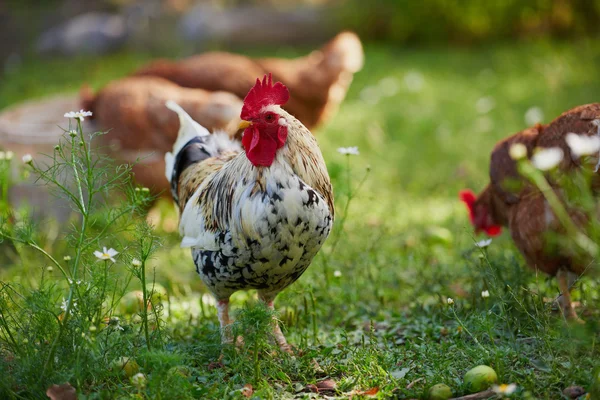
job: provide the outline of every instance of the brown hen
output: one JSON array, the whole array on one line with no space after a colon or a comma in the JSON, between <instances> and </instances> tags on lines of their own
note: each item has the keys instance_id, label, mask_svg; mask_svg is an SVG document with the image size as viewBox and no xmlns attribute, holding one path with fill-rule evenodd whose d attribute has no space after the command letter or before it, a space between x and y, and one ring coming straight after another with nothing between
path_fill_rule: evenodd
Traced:
<instances>
[{"instance_id":1,"label":"brown hen","mask_svg":"<svg viewBox=\"0 0 600 400\"><path fill-rule=\"evenodd\" d=\"M311 129L331 116L343 99L355 73L363 67L363 52L360 40L353 32L342 32L321 48L303 57L292 59L271 58L255 59L226 52L211 52L198 55L179 61L158 60L138 70L134 75L143 76L159 76L184 87L205 89L211 91L222 90L243 98L255 82L256 77L271 73L274 80L282 81L294 95L284 108L302 122L307 128Z\"/></svg>"},{"instance_id":2,"label":"brown hen","mask_svg":"<svg viewBox=\"0 0 600 400\"><path fill-rule=\"evenodd\" d=\"M572 171L583 167L582 159L573 155L565 139L569 133L585 136L595 136L599 134L600 104L595 103L577 107L566 112L547 125L538 125L520 132L499 142L492 151L490 167L490 183L477 197L469 190L461 191L461 200L467 204L471 220L477 232L483 232L491 236L499 234L501 226L508 227L514 242L530 267L544 272L557 278L561 294L559 302L564 315L570 319L578 319L571 301L570 289L576 278L588 268L591 262L589 258L577 256L566 246L561 246L550 240L552 234L565 234L565 229L554 213L543 193L519 175L516 161L511 158L510 147L520 142L527 150L527 157L533 157L534 149L557 147L561 149L564 155L558 167L560 172ZM586 215L580 210L570 207L566 209L574 225L582 227L588 223ZM555 194L562 200L562 193L559 185L548 176L549 182ZM591 182L595 188L597 182Z\"/></svg>"}]
</instances>

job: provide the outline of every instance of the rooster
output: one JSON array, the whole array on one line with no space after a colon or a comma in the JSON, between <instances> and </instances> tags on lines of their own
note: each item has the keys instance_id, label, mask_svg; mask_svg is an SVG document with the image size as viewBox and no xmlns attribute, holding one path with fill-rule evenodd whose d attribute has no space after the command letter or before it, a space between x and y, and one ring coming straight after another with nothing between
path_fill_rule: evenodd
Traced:
<instances>
[{"instance_id":1,"label":"rooster","mask_svg":"<svg viewBox=\"0 0 600 400\"><path fill-rule=\"evenodd\" d=\"M241 113L240 129L244 129L241 145L220 133L210 134L174 102L167 102L167 107L179 114L180 128L172 152L165 155L166 175L170 183L172 195L181 213L179 229L182 238L181 247L190 247L197 273L217 299L218 316L225 343L233 340L228 333L230 296L238 290L257 289L259 298L271 309L277 294L298 279L307 268L329 234L334 217L332 188L324 160L314 137L297 119L281 108L289 100L289 91L281 82L273 83L271 75L257 81L245 97ZM274 336L281 349L287 352L291 350L278 324L274 321Z\"/></svg>"},{"instance_id":2,"label":"rooster","mask_svg":"<svg viewBox=\"0 0 600 400\"><path fill-rule=\"evenodd\" d=\"M471 190L465 190L460 193L460 198L467 206L471 222L477 233L483 232L489 236L500 235L503 226L508 227L514 242L530 267L540 270L552 276L556 276L561 294L559 303L565 318L579 321L571 300L571 286L590 264L590 259L586 260L576 256L564 246L552 246L546 235L551 232L565 234L564 228L554 213L542 192L519 175L516 161L510 157L510 148L516 144L524 145L529 157L533 155L535 148L559 147L564 155L559 167L560 173L566 173L583 167L582 159L572 155L566 137L571 133L584 136L595 136L600 134L600 104L596 103L577 107L568 111L547 125L537 125L501 141L496 145L491 155L490 172L491 183L477 196ZM567 213L576 226L584 227L588 223L588 219L582 211L569 206ZM562 199L561 188L548 176L553 192ZM592 179L592 188L597 189L597 179ZM508 189L519 186L518 190Z\"/></svg>"}]
</instances>

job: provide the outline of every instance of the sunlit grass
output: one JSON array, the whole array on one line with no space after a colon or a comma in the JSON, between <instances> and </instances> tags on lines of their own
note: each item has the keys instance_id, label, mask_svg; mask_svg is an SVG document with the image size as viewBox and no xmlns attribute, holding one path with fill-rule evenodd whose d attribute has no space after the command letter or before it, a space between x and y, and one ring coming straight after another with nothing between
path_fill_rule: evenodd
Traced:
<instances>
[{"instance_id":1,"label":"sunlit grass","mask_svg":"<svg viewBox=\"0 0 600 400\"><path fill-rule=\"evenodd\" d=\"M356 186L369 170L367 181L350 203L344 231L336 230L339 241L333 253L331 239L302 278L278 297L276 305L290 342L299 349L294 360L255 336L256 348L225 349L222 364L215 365L221 352L215 308L199 294L206 293L187 251L180 248L172 225L177 216L168 200L160 204L156 232L164 243L147 265L147 272L168 289L170 305L166 306L164 350L136 351L136 360L149 382L143 392L147 397L180 398L241 398L243 385L251 384L256 395L265 399L309 395L306 386L331 377L337 384L335 395L379 387L381 397L424 398L430 385L446 382L457 395L463 393L462 377L467 370L481 363L494 366L502 382L518 384L521 398L528 392L539 399L559 399L565 386L591 384L591 371L599 358L600 290L592 277L584 278L575 294L583 303L584 327L569 328L543 299L558 296L555 283L527 268L506 234L483 252L476 249L465 211L455 196L461 187L480 189L486 184L489 154L496 141L528 126L524 116L532 106L542 109L545 123L573 106L599 100L600 45L592 42L558 43L545 42L469 49L405 49L377 45L367 46L365 69L356 75L347 99L333 119L316 132L334 183L338 213L347 205L346 157L335 150L341 146L359 146L361 156L351 156L351 183ZM149 55L121 54L98 59L26 61L22 69L6 77L0 89L0 108L22 100L62 92L76 92L84 81L97 88L148 61ZM96 378L84 380L80 392L119 395L139 393L131 382L88 366ZM43 261L26 251L20 263L0 272L1 280L36 286ZM264 319L250 294L241 292L231 298L244 329ZM58 241L49 251L62 258L70 250ZM67 366L54 383L76 382ZM454 298L453 308L448 307L446 297ZM481 298L482 290L489 290L490 298ZM128 289L142 289L135 282Z\"/></svg>"}]
</instances>

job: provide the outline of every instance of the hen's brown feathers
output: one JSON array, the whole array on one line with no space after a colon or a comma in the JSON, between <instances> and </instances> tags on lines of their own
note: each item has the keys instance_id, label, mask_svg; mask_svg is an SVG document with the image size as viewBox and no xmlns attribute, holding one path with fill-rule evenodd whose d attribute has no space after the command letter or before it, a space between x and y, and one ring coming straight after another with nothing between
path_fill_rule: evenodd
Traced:
<instances>
[{"instance_id":1,"label":"hen's brown feathers","mask_svg":"<svg viewBox=\"0 0 600 400\"><path fill-rule=\"evenodd\" d=\"M211 130L224 129L232 134L236 132L242 103L241 99L227 92L211 92L201 89L183 88L167 80L157 77L130 77L112 82L102 89L92 98L90 92L85 92L84 99L95 117L96 123L100 129L110 130L110 134L101 137L118 161L132 163L140 156L141 162L133 167L137 182L152 189L154 194L168 191L169 186L163 174L156 171L164 171L164 153L170 150L177 136L179 125L177 115L166 108L164 103L168 100L174 100L189 113L192 118Z\"/></svg>"},{"instance_id":2,"label":"hen's brown feathers","mask_svg":"<svg viewBox=\"0 0 600 400\"><path fill-rule=\"evenodd\" d=\"M321 49L306 56L294 59L269 58L253 59L239 55L221 52L206 53L175 62L166 60L159 60L137 71L135 75L156 76L164 78L184 87L226 91L243 98L255 82L256 78L272 72L273 81L279 81L289 88L292 96L284 108L310 129L322 122L333 113L344 97L354 73L361 69L363 60L363 53L360 41L354 33L344 32L334 38Z\"/></svg>"},{"instance_id":3,"label":"hen's brown feathers","mask_svg":"<svg viewBox=\"0 0 600 400\"><path fill-rule=\"evenodd\" d=\"M577 107L564 113L547 125L538 125L520 132L501 141L496 145L491 155L490 170L490 184L478 197L476 203L484 206L492 217L495 223L507 226L515 243L530 265L554 276L561 267L579 273L583 270L584 261L572 256L566 248L551 246L548 240L549 235L566 233L542 193L518 173L516 161L511 158L509 152L511 146L517 142L526 146L528 158L532 156L536 148L558 147L562 149L564 156L559 166L560 171L567 173L581 167L581 160L572 156L571 151L565 140L566 134L573 133L589 136L598 135L598 126L594 121L600 118L600 104L596 103ZM568 207L568 213L575 224L581 226L587 224L587 217L579 210ZM547 178L559 198L563 197L560 189L548 174Z\"/></svg>"}]
</instances>

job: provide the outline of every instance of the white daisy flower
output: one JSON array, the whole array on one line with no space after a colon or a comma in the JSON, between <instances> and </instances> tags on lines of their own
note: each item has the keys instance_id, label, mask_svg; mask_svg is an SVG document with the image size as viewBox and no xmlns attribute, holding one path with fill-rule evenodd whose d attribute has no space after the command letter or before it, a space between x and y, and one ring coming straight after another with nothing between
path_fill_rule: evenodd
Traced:
<instances>
[{"instance_id":1,"label":"white daisy flower","mask_svg":"<svg viewBox=\"0 0 600 400\"><path fill-rule=\"evenodd\" d=\"M358 155L360 154L357 146L353 147L341 147L336 150L341 154L346 155Z\"/></svg>"},{"instance_id":2,"label":"white daisy flower","mask_svg":"<svg viewBox=\"0 0 600 400\"><path fill-rule=\"evenodd\" d=\"M515 392L517 388L517 385L513 383L509 384L494 385L492 386L492 390L497 394L504 396L508 396Z\"/></svg>"},{"instance_id":3,"label":"white daisy flower","mask_svg":"<svg viewBox=\"0 0 600 400\"><path fill-rule=\"evenodd\" d=\"M340 277L342 276L342 272L338 270L336 270L333 272L333 276L336 277Z\"/></svg>"},{"instance_id":4,"label":"white daisy flower","mask_svg":"<svg viewBox=\"0 0 600 400\"><path fill-rule=\"evenodd\" d=\"M140 267L142 266L142 262L141 261L137 259L133 259L132 261L132 265L135 267Z\"/></svg>"},{"instance_id":5,"label":"white daisy flower","mask_svg":"<svg viewBox=\"0 0 600 400\"><path fill-rule=\"evenodd\" d=\"M447 298L447 303L448 305L452 305L454 304L454 300L451 298Z\"/></svg>"},{"instance_id":6,"label":"white daisy flower","mask_svg":"<svg viewBox=\"0 0 600 400\"><path fill-rule=\"evenodd\" d=\"M525 121L528 126L532 126L543 121L544 117L544 113L540 107L535 106L530 108L526 111L526 112L524 117Z\"/></svg>"},{"instance_id":7,"label":"white daisy flower","mask_svg":"<svg viewBox=\"0 0 600 400\"><path fill-rule=\"evenodd\" d=\"M115 256L120 253L113 249L112 248L108 249L104 246L102 251L95 251L94 254L98 259L103 260L110 260L115 263L114 255Z\"/></svg>"},{"instance_id":8,"label":"white daisy flower","mask_svg":"<svg viewBox=\"0 0 600 400\"><path fill-rule=\"evenodd\" d=\"M490 294L488 290L485 290L481 292L481 297L484 298L489 298Z\"/></svg>"},{"instance_id":9,"label":"white daisy flower","mask_svg":"<svg viewBox=\"0 0 600 400\"><path fill-rule=\"evenodd\" d=\"M73 112L75 111L69 112L64 114L64 117L67 118L79 119L80 121L84 121L85 117L92 116L92 112L81 109L79 112Z\"/></svg>"},{"instance_id":10,"label":"white daisy flower","mask_svg":"<svg viewBox=\"0 0 600 400\"><path fill-rule=\"evenodd\" d=\"M23 163L25 163L30 164L32 161L33 160L31 155L29 154L25 154L22 158Z\"/></svg>"},{"instance_id":11,"label":"white daisy flower","mask_svg":"<svg viewBox=\"0 0 600 400\"><path fill-rule=\"evenodd\" d=\"M71 259L72 258L68 255L67 255L63 257L63 260L66 261L70 261Z\"/></svg>"},{"instance_id":12,"label":"white daisy flower","mask_svg":"<svg viewBox=\"0 0 600 400\"><path fill-rule=\"evenodd\" d=\"M565 140L574 156L579 157L579 156L588 155L596 153L600 150L600 137L596 136L592 136L580 135L573 133L567 133Z\"/></svg>"},{"instance_id":13,"label":"white daisy flower","mask_svg":"<svg viewBox=\"0 0 600 400\"><path fill-rule=\"evenodd\" d=\"M492 241L492 239L490 238L488 239L482 240L478 242L475 243L475 246L479 248L484 248L490 245Z\"/></svg>"},{"instance_id":14,"label":"white daisy flower","mask_svg":"<svg viewBox=\"0 0 600 400\"><path fill-rule=\"evenodd\" d=\"M512 144L509 150L509 154L510 156L513 160L517 160L525 158L527 155L527 149L525 145L521 143L516 143Z\"/></svg>"},{"instance_id":15,"label":"white daisy flower","mask_svg":"<svg viewBox=\"0 0 600 400\"><path fill-rule=\"evenodd\" d=\"M545 171L549 170L555 167L562 161L563 157L563 150L557 147L553 147L551 148L544 148L539 150L535 152L531 159L532 163L536 168L540 170Z\"/></svg>"}]
</instances>

